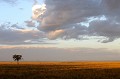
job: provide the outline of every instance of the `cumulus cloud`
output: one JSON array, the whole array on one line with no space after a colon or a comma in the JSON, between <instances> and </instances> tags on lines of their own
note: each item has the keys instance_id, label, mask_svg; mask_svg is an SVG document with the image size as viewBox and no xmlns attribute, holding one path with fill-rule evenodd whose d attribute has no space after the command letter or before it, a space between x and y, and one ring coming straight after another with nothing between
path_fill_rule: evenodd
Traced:
<instances>
[{"instance_id":1,"label":"cumulus cloud","mask_svg":"<svg viewBox=\"0 0 120 79\"><path fill-rule=\"evenodd\" d=\"M46 5L45 4L42 4L42 5L38 5L37 1L35 0L35 2L32 8L32 19L41 20L42 18L41 18L43 14L45 13L46 10ZM38 18L39 17L39 19ZM40 17L39 16L40 16Z\"/></svg>"},{"instance_id":2,"label":"cumulus cloud","mask_svg":"<svg viewBox=\"0 0 120 79\"><path fill-rule=\"evenodd\" d=\"M39 24L37 28L38 30L44 34L43 37L46 37L53 40L54 39L60 38L65 39L82 39L86 36L90 37L93 36L102 37L100 36L105 37L104 39L100 40L100 42L105 43L114 41L116 39L120 38L120 31L119 33L120 27L120 5L120 0L45 0L45 2L43 5L39 5L37 1L35 0L35 2L32 8L32 20L30 21L25 21L26 25L29 27L33 27L35 26L35 22L33 21L37 21ZM2 0L2 1L10 3L13 3L17 1L15 0ZM21 29L16 25L18 24L15 24L11 26L12 28ZM104 18L101 16L105 16L106 20L101 20L100 18ZM12 31L13 29L9 31L10 32L16 32L14 31L16 30ZM28 42L31 40L26 39L26 42ZM99 19L96 20L95 18L99 18ZM84 25L80 24L83 23L84 23ZM86 23L88 24L86 27ZM88 19L91 18L93 19ZM38 35L40 38L39 34ZM92 18L93 16L94 18ZM6 32L6 30L4 31ZM8 29L7 31L8 33Z\"/></svg>"},{"instance_id":3,"label":"cumulus cloud","mask_svg":"<svg viewBox=\"0 0 120 79\"><path fill-rule=\"evenodd\" d=\"M45 0L45 8L46 8L45 12L42 13L42 15L37 16L36 20L41 24L38 27L39 30L43 31L47 34L48 38L53 39L59 38L68 39L74 38L75 39L81 39L85 36L89 36L88 37L92 36L96 36L100 37L102 36L106 38L106 39L101 40L102 44L103 43L111 42L118 38L120 38L119 27L120 29L119 23L120 25L120 15L119 17L120 11L120 0ZM56 31L60 31L59 30L65 31L59 33ZM85 23L86 22L90 25L86 26L85 26L86 24ZM103 19L103 17L104 15L106 19ZM84 22L84 25L83 25L80 23ZM40 12L40 13L37 14L41 14L41 12L42 11L37 11ZM41 9L41 7L37 8L40 9ZM98 19L94 19L96 18L100 18ZM93 19L88 19L91 18ZM92 18L93 16L94 18Z\"/></svg>"},{"instance_id":4,"label":"cumulus cloud","mask_svg":"<svg viewBox=\"0 0 120 79\"><path fill-rule=\"evenodd\" d=\"M40 21L40 25L38 27L39 30L46 32L47 36L49 36L49 38L53 38L55 35L55 38L59 37L59 36L63 38L79 38L79 35L84 33L82 32L86 30L81 30L81 28L84 28L80 26L82 25L78 25L75 23L79 23L83 21L86 21L88 17L97 16L101 14L102 13L101 9L102 10L99 4L99 2L92 0L93 1L85 0L64 0L66 1L60 0L46 0L45 3L46 6L44 6L44 11L42 11L42 4L41 7L37 5L37 4L33 6L33 16L31 17L36 17L33 19L36 19L39 23ZM64 35L63 32L59 34L55 31L59 31L57 30L64 30ZM72 33L73 31L78 32L71 35L68 33ZM78 31L80 30L81 32ZM75 25L75 29L74 27ZM54 35L53 33L54 31ZM58 34L55 34L56 33Z\"/></svg>"},{"instance_id":5,"label":"cumulus cloud","mask_svg":"<svg viewBox=\"0 0 120 79\"><path fill-rule=\"evenodd\" d=\"M78 23L82 21L84 21L89 17L93 16L97 16L101 14L101 10L98 4L95 4L97 3L93 1L95 0L73 0L75 1L71 0L49 0L51 1L47 0L46 0L45 5L46 3L46 8L47 8L46 12L45 12L43 17L42 18L41 24L39 29L45 30L46 32L46 30L50 31L51 30L55 30L59 28L62 29L60 28L65 28L63 27L61 26L67 25Z\"/></svg>"}]
</instances>

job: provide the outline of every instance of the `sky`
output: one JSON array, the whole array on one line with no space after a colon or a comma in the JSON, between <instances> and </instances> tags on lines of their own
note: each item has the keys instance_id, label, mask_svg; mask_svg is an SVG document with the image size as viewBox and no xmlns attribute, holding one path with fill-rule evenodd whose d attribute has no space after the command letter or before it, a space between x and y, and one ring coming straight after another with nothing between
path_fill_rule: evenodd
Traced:
<instances>
[{"instance_id":1,"label":"sky","mask_svg":"<svg viewBox=\"0 0 120 79\"><path fill-rule=\"evenodd\" d=\"M21 61L116 61L120 60L120 48L119 50L120 44L120 0L0 0L0 61L13 61L12 56L12 55L17 54L19 54L23 56L23 60Z\"/></svg>"}]
</instances>

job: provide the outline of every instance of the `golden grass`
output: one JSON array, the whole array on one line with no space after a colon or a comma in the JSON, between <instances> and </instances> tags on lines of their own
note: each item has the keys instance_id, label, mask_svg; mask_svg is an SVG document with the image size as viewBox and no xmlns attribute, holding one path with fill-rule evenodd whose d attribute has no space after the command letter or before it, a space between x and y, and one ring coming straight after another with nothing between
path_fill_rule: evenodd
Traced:
<instances>
[{"instance_id":1,"label":"golden grass","mask_svg":"<svg viewBox=\"0 0 120 79\"><path fill-rule=\"evenodd\" d=\"M16 62L0 62L0 79L120 79L120 62L20 62L20 63L18 66Z\"/></svg>"},{"instance_id":2,"label":"golden grass","mask_svg":"<svg viewBox=\"0 0 120 79\"><path fill-rule=\"evenodd\" d=\"M70 65L68 66L72 65L70 66L75 66L75 68L80 68L78 69L83 68L120 68L120 62L19 62L20 65ZM0 65L14 65L18 63L15 62L0 62Z\"/></svg>"}]
</instances>

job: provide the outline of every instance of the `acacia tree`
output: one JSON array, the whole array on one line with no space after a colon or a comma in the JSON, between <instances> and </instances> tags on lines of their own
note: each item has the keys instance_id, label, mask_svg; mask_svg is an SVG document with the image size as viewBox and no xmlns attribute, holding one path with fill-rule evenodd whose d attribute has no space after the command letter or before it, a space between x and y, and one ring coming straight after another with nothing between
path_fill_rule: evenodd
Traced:
<instances>
[{"instance_id":1,"label":"acacia tree","mask_svg":"<svg viewBox=\"0 0 120 79\"><path fill-rule=\"evenodd\" d=\"M17 54L13 55L13 60L18 62L16 63L19 64L19 62L22 58L22 55L15 55Z\"/></svg>"}]
</instances>

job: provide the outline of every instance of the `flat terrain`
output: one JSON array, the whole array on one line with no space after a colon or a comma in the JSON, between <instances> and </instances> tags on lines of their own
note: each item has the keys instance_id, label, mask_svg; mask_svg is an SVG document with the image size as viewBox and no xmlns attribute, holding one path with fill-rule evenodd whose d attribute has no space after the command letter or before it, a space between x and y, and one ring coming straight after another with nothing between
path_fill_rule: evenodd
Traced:
<instances>
[{"instance_id":1,"label":"flat terrain","mask_svg":"<svg viewBox=\"0 0 120 79\"><path fill-rule=\"evenodd\" d=\"M20 62L18 66L16 63L17 62L0 62L0 79L120 79L120 62Z\"/></svg>"}]
</instances>

